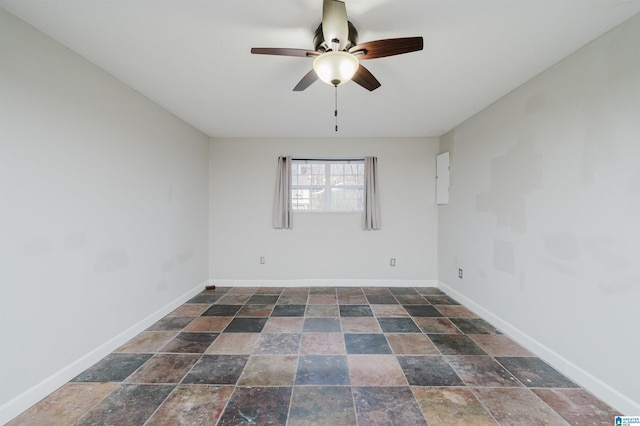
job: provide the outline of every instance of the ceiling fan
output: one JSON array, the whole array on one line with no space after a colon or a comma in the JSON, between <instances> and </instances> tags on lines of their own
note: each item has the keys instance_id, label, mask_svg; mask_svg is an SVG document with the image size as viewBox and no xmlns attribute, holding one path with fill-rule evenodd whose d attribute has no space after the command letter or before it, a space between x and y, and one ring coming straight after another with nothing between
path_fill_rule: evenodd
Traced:
<instances>
[{"instance_id":1,"label":"ceiling fan","mask_svg":"<svg viewBox=\"0 0 640 426\"><path fill-rule=\"evenodd\" d=\"M303 91L318 79L328 84L336 87L351 80L370 91L377 89L382 84L359 61L402 54L422 50L423 46L423 37L409 37L378 40L357 44L357 30L347 18L346 7L344 1L334 0L324 0L322 21L315 32L314 41L315 50L311 50L291 48L251 48L251 54L262 54L314 58L313 69L307 73L293 89L295 91Z\"/></svg>"}]
</instances>

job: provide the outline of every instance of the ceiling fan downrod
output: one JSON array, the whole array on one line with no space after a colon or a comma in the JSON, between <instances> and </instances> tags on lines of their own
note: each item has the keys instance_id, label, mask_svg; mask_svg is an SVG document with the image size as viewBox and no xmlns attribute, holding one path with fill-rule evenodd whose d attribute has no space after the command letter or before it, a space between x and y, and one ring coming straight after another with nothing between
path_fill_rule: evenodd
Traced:
<instances>
[{"instance_id":1,"label":"ceiling fan downrod","mask_svg":"<svg viewBox=\"0 0 640 426\"><path fill-rule=\"evenodd\" d=\"M334 112L335 120L335 132L338 132L338 85L335 85L335 108Z\"/></svg>"}]
</instances>

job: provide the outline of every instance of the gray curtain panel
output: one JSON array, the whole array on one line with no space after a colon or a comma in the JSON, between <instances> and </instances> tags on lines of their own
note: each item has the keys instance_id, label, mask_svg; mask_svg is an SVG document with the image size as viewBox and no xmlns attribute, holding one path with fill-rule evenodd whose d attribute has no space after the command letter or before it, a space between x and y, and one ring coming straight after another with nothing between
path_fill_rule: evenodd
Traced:
<instances>
[{"instance_id":1,"label":"gray curtain panel","mask_svg":"<svg viewBox=\"0 0 640 426\"><path fill-rule=\"evenodd\" d=\"M292 229L293 225L292 218L291 185L291 165L292 161L291 157L281 157L278 158L277 178L273 214L273 227L276 229Z\"/></svg>"},{"instance_id":2,"label":"gray curtain panel","mask_svg":"<svg viewBox=\"0 0 640 426\"><path fill-rule=\"evenodd\" d=\"M364 188L364 201L363 224L363 230L377 230L381 228L380 212L379 191L377 165L377 157L365 157L364 160L365 169L364 174L365 181Z\"/></svg>"}]
</instances>

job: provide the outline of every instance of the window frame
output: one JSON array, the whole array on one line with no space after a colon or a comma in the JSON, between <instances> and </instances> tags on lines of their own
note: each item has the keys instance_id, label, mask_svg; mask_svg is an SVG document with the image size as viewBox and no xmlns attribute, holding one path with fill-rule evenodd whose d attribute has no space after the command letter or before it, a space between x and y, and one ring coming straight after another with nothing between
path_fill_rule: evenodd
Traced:
<instances>
[{"instance_id":1,"label":"window frame","mask_svg":"<svg viewBox=\"0 0 640 426\"><path fill-rule=\"evenodd\" d=\"M304 159L292 158L291 181L291 198L292 212L297 213L314 214L321 213L325 214L346 213L351 213L362 214L364 210L364 192L365 188L364 167L364 158L344 159L312 158ZM296 184L296 176L300 176L297 166L301 164L306 164L308 165L319 164L324 166L324 184L319 184L310 183L308 184ZM359 197L353 199L357 200L358 204L357 208L353 209L335 209L332 204L334 200L331 194L332 189L337 187L344 190L351 190L359 193ZM324 208L321 209L317 208L302 209L297 207L302 203L294 201L301 198L296 196L296 192L305 190L312 191L316 190L325 192L324 199ZM337 176L346 176L343 168L343 173L336 175L332 174L332 165L341 163L344 164L354 164L357 166L356 173L351 175L356 179L356 185L333 184L331 178ZM309 195L309 205L311 208L312 199ZM313 172L308 175L313 176Z\"/></svg>"}]
</instances>

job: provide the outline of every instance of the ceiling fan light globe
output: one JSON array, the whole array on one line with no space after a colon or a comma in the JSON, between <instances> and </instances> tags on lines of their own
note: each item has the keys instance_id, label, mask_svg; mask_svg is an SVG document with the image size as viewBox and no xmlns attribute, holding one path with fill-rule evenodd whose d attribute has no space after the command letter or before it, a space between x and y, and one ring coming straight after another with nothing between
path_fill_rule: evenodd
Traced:
<instances>
[{"instance_id":1,"label":"ceiling fan light globe","mask_svg":"<svg viewBox=\"0 0 640 426\"><path fill-rule=\"evenodd\" d=\"M313 67L319 79L329 85L336 86L343 84L351 80L359 67L359 61L355 56L347 52L341 51L326 52L319 56L314 60Z\"/></svg>"}]
</instances>

